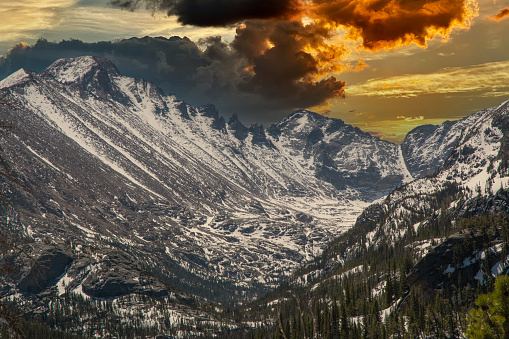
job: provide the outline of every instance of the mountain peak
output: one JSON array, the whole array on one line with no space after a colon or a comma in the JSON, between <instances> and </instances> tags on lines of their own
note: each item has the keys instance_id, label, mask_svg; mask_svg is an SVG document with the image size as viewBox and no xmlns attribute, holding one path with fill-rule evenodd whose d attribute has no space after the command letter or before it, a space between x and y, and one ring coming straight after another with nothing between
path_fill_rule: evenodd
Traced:
<instances>
[{"instance_id":1,"label":"mountain peak","mask_svg":"<svg viewBox=\"0 0 509 339\"><path fill-rule=\"evenodd\" d=\"M293 112L289 115L288 115L287 119L296 119L304 117L313 118L314 120L318 120L327 119L326 117L320 114L304 109L300 109Z\"/></svg>"},{"instance_id":2,"label":"mountain peak","mask_svg":"<svg viewBox=\"0 0 509 339\"><path fill-rule=\"evenodd\" d=\"M280 132L284 130L292 131L290 133L308 131L308 132L317 128L323 129L323 131L327 133L332 132L344 126L344 122L340 119L327 117L317 113L303 109L295 111L279 122L269 128L269 132L272 135L277 135L279 130Z\"/></svg>"},{"instance_id":3,"label":"mountain peak","mask_svg":"<svg viewBox=\"0 0 509 339\"><path fill-rule=\"evenodd\" d=\"M239 119L237 115L238 114L233 114L230 118L228 124L228 128L233 131L234 134L236 138L240 140L244 140L247 137L249 129L245 126L242 123Z\"/></svg>"},{"instance_id":4,"label":"mountain peak","mask_svg":"<svg viewBox=\"0 0 509 339\"><path fill-rule=\"evenodd\" d=\"M20 84L25 81L31 78L31 72L23 68L22 68L17 71L13 73L9 76L0 82L0 89L6 88Z\"/></svg>"},{"instance_id":5,"label":"mountain peak","mask_svg":"<svg viewBox=\"0 0 509 339\"><path fill-rule=\"evenodd\" d=\"M84 80L97 73L105 73L108 75L118 76L120 73L114 64L110 61L108 59L94 56L82 56L80 57L61 59L57 60L44 71L44 74L50 75L60 82L64 83L81 82Z\"/></svg>"}]
</instances>

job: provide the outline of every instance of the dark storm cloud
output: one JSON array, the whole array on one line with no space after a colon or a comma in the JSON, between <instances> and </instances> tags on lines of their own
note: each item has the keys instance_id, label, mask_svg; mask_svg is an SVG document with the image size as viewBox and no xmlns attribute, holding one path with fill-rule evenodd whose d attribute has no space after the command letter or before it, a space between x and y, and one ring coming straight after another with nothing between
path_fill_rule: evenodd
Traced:
<instances>
[{"instance_id":1,"label":"dark storm cloud","mask_svg":"<svg viewBox=\"0 0 509 339\"><path fill-rule=\"evenodd\" d=\"M344 83L331 79L318 82L306 81L299 78L314 68L312 59L303 54L288 63L285 59L292 53L299 52L295 42L289 42L287 47L280 46L275 51L262 56L244 47L237 50L218 37L212 37L199 42L202 48L187 38L173 37L168 39L144 37L127 39L114 42L87 43L77 40L64 41L57 43L41 39L35 45L19 44L12 48L5 57L0 57L0 74L2 78L23 67L35 71L40 72L57 59L85 55L94 55L108 58L115 63L123 75L146 79L153 82L166 91L191 104L198 105L209 103L215 104L223 114L228 115L237 112L243 121L271 123L278 120L295 109L320 104L326 99L340 94ZM256 60L257 74L248 70L251 60ZM243 37L243 42L248 43L249 39Z\"/></svg>"},{"instance_id":2,"label":"dark storm cloud","mask_svg":"<svg viewBox=\"0 0 509 339\"><path fill-rule=\"evenodd\" d=\"M268 122L277 120L294 109L325 105L333 98L344 97L345 82L338 80L336 75L352 67L341 62L349 52L344 41L338 41L337 30L346 30L346 40L357 41L365 48L373 51L404 46L414 43L423 46L436 35L447 36L453 28L466 28L477 13L470 0L317 0L309 1L287 0L113 0L112 4L132 10L143 4L155 11L165 11L170 15L175 15L182 23L200 26L215 26L239 23L234 41L228 44L219 37L210 37L199 42L199 46L187 38L134 38L113 42L85 43L75 40L52 43L42 40L32 47L20 45L12 49L4 59L0 59L0 73L6 74L23 67L39 71L58 58L82 55L97 55L111 59L125 76L142 77L154 82L165 90L192 104L215 103L224 114L237 113L248 121Z\"/></svg>"},{"instance_id":3,"label":"dark storm cloud","mask_svg":"<svg viewBox=\"0 0 509 339\"><path fill-rule=\"evenodd\" d=\"M114 6L135 10L141 4L154 11L163 11L172 16L176 16L180 23L202 27L219 26L226 26L242 22L247 24L254 19L262 19L269 24L273 21L300 21L304 16L318 21L326 28L324 37L328 36L331 30L341 27L349 31L349 38L361 38L364 47L371 50L388 49L412 43L425 47L428 40L432 39L437 35L447 36L453 28L465 28L469 26L472 18L477 15L477 8L474 1L468 0L312 0L151 0L110 0ZM506 15L505 8L495 19L500 20ZM310 25L312 30L317 25Z\"/></svg>"},{"instance_id":4,"label":"dark storm cloud","mask_svg":"<svg viewBox=\"0 0 509 339\"><path fill-rule=\"evenodd\" d=\"M322 67L320 58L305 49L324 45L324 41L328 36L328 31L314 25L304 26L300 19L301 6L299 0L116 0L112 0L113 5L128 9L134 10L141 4L154 11L164 11L177 17L180 23L198 26L225 26L246 21L238 30L233 44L227 44L219 38L210 38L202 41L207 47L204 54L210 63L200 68L193 77L199 89L209 94L210 97L217 98L223 93L230 93L250 95L254 94L277 109L309 107L326 103L328 99L344 96L345 83L330 76L325 78L321 77ZM296 20L292 19L294 15L298 16ZM332 50L338 49L328 46Z\"/></svg>"},{"instance_id":5,"label":"dark storm cloud","mask_svg":"<svg viewBox=\"0 0 509 339\"><path fill-rule=\"evenodd\" d=\"M240 84L245 91L261 93L266 97L276 100L280 98L291 98L296 101L298 107L307 107L322 104L330 98L343 96L343 91L345 83L332 77L320 80L314 80L320 71L320 59L303 50L308 47L312 48L323 45L323 34L317 34L316 30L305 26L299 21L271 21L249 20L243 28L237 30L237 34L232 46L238 55L245 60L250 68L251 76L248 81Z\"/></svg>"},{"instance_id":6,"label":"dark storm cloud","mask_svg":"<svg viewBox=\"0 0 509 339\"><path fill-rule=\"evenodd\" d=\"M352 41L359 41L362 47L373 51L395 48L413 43L425 47L428 41L438 35L446 38L453 28L467 28L477 12L471 0L281 0L274 1L262 0L112 0L112 5L133 10L143 5L154 11L163 11L172 16L176 16L181 23L199 26L226 26L238 23L237 33L233 42L229 45L219 38L212 38L202 41L206 48L203 54L206 64L196 69L191 77L195 82L196 88L218 102L227 96L234 101L242 97L258 98L274 109L308 107L327 104L331 98L344 97L345 82L338 80L336 75L346 70L361 69L364 64L361 59L357 68L342 62L349 53L357 48ZM347 32L342 41L338 41L338 31Z\"/></svg>"},{"instance_id":7,"label":"dark storm cloud","mask_svg":"<svg viewBox=\"0 0 509 339\"><path fill-rule=\"evenodd\" d=\"M149 10L166 12L169 15L177 16L179 22L186 25L190 25L206 27L215 26L227 26L248 19L259 19L286 18L298 11L295 0L146 0L142 1L138 0L112 0L111 3L115 6L131 10L135 10L143 2Z\"/></svg>"}]
</instances>

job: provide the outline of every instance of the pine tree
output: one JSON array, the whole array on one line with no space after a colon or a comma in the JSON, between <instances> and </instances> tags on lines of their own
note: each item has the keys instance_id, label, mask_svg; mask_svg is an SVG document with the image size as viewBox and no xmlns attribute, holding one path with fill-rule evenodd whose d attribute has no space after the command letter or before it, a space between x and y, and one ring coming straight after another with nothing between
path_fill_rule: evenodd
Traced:
<instances>
[{"instance_id":1,"label":"pine tree","mask_svg":"<svg viewBox=\"0 0 509 339\"><path fill-rule=\"evenodd\" d=\"M342 303L341 306L341 337L344 338L349 338L350 334L350 327L348 321L347 313L346 312L346 308L344 303Z\"/></svg>"},{"instance_id":2,"label":"pine tree","mask_svg":"<svg viewBox=\"0 0 509 339\"><path fill-rule=\"evenodd\" d=\"M386 302L386 306L388 307L392 304L393 300L394 292L393 280L391 276L391 272L389 271L387 274L387 279L385 289Z\"/></svg>"},{"instance_id":3,"label":"pine tree","mask_svg":"<svg viewBox=\"0 0 509 339\"><path fill-rule=\"evenodd\" d=\"M466 334L468 338L500 338L509 339L509 276L500 276L496 279L494 291L490 293L479 296L475 303L479 308L472 309L468 317L468 326Z\"/></svg>"},{"instance_id":4,"label":"pine tree","mask_svg":"<svg viewBox=\"0 0 509 339\"><path fill-rule=\"evenodd\" d=\"M331 319L331 326L330 330L329 337L334 338L338 338L340 335L340 323L339 325L340 315L339 308L337 304L337 301L334 300L332 304Z\"/></svg>"}]
</instances>

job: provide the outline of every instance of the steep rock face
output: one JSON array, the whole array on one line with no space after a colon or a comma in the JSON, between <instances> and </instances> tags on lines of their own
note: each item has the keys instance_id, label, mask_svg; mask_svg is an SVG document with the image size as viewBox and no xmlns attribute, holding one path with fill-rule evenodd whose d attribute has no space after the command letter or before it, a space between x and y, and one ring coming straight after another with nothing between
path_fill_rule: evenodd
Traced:
<instances>
[{"instance_id":1,"label":"steep rock face","mask_svg":"<svg viewBox=\"0 0 509 339\"><path fill-rule=\"evenodd\" d=\"M432 175L439 171L442 166L461 139L464 132L468 128L472 121L472 115L457 121L447 121L439 125L427 125L419 126L408 133L401 145L402 152L408 169L414 178L419 178Z\"/></svg>"},{"instance_id":2,"label":"steep rock face","mask_svg":"<svg viewBox=\"0 0 509 339\"><path fill-rule=\"evenodd\" d=\"M440 159L436 159L434 149L427 149L426 155L424 151L433 138L437 141L441 140L446 133L450 130L450 126L444 124L440 126L434 125L426 125L418 126L407 134L401 146L403 155L408 169L414 177L420 177L434 174L440 167ZM427 166L420 160L424 157L430 158L432 166Z\"/></svg>"},{"instance_id":3,"label":"steep rock face","mask_svg":"<svg viewBox=\"0 0 509 339\"><path fill-rule=\"evenodd\" d=\"M482 269L482 260L468 260L469 257L476 257L476 247L481 246L487 241L483 235L479 234L471 234L466 232L462 232L453 235L442 242L427 253L413 268L406 279L406 283L411 287L420 287L425 294L433 295L432 290L440 288L441 286L448 287L458 282L458 277L463 284L469 283L473 287L477 286L479 281L475 279L478 271ZM495 253L490 253L494 257Z\"/></svg>"},{"instance_id":4,"label":"steep rock face","mask_svg":"<svg viewBox=\"0 0 509 339\"><path fill-rule=\"evenodd\" d=\"M132 293L145 295L153 297L160 297L167 296L168 292L164 284L153 277L146 275L139 269L135 259L123 253L112 251L105 251L100 260L94 263L95 267L82 282L82 286L83 292L92 297L99 298L107 298L116 297Z\"/></svg>"},{"instance_id":5,"label":"steep rock face","mask_svg":"<svg viewBox=\"0 0 509 339\"><path fill-rule=\"evenodd\" d=\"M242 141L248 136L248 132L249 132L248 128L241 123L236 114L232 115L228 123L228 128L236 138Z\"/></svg>"}]
</instances>

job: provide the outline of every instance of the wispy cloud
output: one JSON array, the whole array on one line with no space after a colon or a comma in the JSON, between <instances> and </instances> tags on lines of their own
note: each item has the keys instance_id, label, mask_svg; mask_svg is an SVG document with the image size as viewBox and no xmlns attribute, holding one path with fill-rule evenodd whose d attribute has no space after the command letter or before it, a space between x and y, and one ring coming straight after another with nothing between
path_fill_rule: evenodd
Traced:
<instances>
[{"instance_id":1,"label":"wispy cloud","mask_svg":"<svg viewBox=\"0 0 509 339\"><path fill-rule=\"evenodd\" d=\"M471 93L477 96L509 96L509 61L501 61L482 64L468 67L448 68L433 73L425 74L411 74L371 80L362 84L348 86L346 92L348 96L368 96L391 97L395 98L402 97L414 97L429 94L448 94Z\"/></svg>"},{"instance_id":2,"label":"wispy cloud","mask_svg":"<svg viewBox=\"0 0 509 339\"><path fill-rule=\"evenodd\" d=\"M33 37L35 31L43 29L51 29L59 25L62 21L61 13L75 5L78 0L49 0L45 1L33 0L3 0L0 9L0 41L14 41L20 39L24 39Z\"/></svg>"},{"instance_id":3,"label":"wispy cloud","mask_svg":"<svg viewBox=\"0 0 509 339\"><path fill-rule=\"evenodd\" d=\"M73 38L83 38L83 36L88 34L94 37L94 41L103 34L105 40L110 40L113 38L124 38L134 36L146 35L155 36L168 36L177 35L186 36L194 40L197 40L212 35L233 36L234 30L230 28L216 28L184 27L178 23L176 18L170 18L160 13L120 11L116 8L96 6L76 6L68 10L65 14L65 19L61 23L59 29L61 31L75 32Z\"/></svg>"},{"instance_id":4,"label":"wispy cloud","mask_svg":"<svg viewBox=\"0 0 509 339\"><path fill-rule=\"evenodd\" d=\"M499 22L504 19L509 17L509 8L507 7L502 9L501 9L499 13L495 15L489 16L489 19L494 21Z\"/></svg>"},{"instance_id":5,"label":"wispy cloud","mask_svg":"<svg viewBox=\"0 0 509 339\"><path fill-rule=\"evenodd\" d=\"M398 121L399 120L403 120L411 122L412 121L419 121L424 120L424 118L423 116L413 117L397 116Z\"/></svg>"},{"instance_id":6,"label":"wispy cloud","mask_svg":"<svg viewBox=\"0 0 509 339\"><path fill-rule=\"evenodd\" d=\"M143 35L160 35L167 36L178 35L187 36L192 39L198 39L213 35L230 36L233 40L234 30L230 28L216 28L184 27L178 23L176 18L169 18L165 15L146 11L141 11L134 13L126 11L120 11L116 8L106 6L97 4L88 1L68 0L2 0L0 7L0 41L17 42L21 40L34 41L41 37L58 40L73 38L91 41L117 39Z\"/></svg>"}]
</instances>

